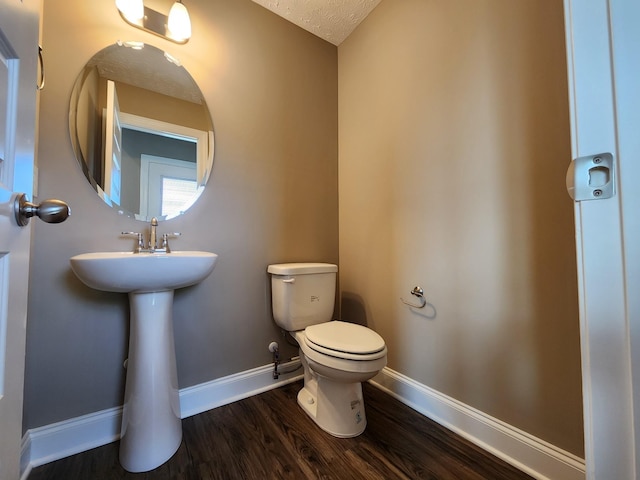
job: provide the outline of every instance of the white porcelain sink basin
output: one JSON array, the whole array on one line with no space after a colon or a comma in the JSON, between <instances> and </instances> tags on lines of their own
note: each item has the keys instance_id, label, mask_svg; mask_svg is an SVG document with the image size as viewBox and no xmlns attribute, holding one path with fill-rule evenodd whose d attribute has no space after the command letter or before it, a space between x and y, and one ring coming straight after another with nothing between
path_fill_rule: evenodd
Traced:
<instances>
[{"instance_id":1,"label":"white porcelain sink basin","mask_svg":"<svg viewBox=\"0 0 640 480\"><path fill-rule=\"evenodd\" d=\"M71 267L78 278L89 287L104 291L125 293L138 292L156 292L181 288L196 284L205 279L214 269L218 256L214 253L199 251L175 251L167 254L120 252L108 252L88 253L74 256L70 259Z\"/></svg>"},{"instance_id":2,"label":"white porcelain sink basin","mask_svg":"<svg viewBox=\"0 0 640 480\"><path fill-rule=\"evenodd\" d=\"M156 253L109 252L81 254L70 258L71 268L80 280L90 287L103 291L127 293L130 301L130 327L128 360L120 439L120 463L128 472L145 472L156 468L169 459L178 449L182 439L181 416L173 330L172 309L174 290L201 282L213 271L218 255L200 251L179 251L166 254Z\"/></svg>"}]
</instances>

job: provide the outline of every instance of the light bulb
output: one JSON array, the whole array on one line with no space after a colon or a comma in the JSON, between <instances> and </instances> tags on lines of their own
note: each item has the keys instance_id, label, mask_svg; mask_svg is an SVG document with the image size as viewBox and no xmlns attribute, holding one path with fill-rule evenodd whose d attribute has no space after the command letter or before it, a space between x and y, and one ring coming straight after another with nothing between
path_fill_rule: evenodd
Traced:
<instances>
[{"instance_id":1,"label":"light bulb","mask_svg":"<svg viewBox=\"0 0 640 480\"><path fill-rule=\"evenodd\" d=\"M144 9L143 0L116 0L116 5L118 9L127 20L134 22L140 21L144 16Z\"/></svg>"},{"instance_id":2,"label":"light bulb","mask_svg":"<svg viewBox=\"0 0 640 480\"><path fill-rule=\"evenodd\" d=\"M169 31L174 38L180 40L188 40L191 36L191 24L189 15L187 9L180 1L176 1L171 8L168 19L168 24L167 26Z\"/></svg>"}]
</instances>

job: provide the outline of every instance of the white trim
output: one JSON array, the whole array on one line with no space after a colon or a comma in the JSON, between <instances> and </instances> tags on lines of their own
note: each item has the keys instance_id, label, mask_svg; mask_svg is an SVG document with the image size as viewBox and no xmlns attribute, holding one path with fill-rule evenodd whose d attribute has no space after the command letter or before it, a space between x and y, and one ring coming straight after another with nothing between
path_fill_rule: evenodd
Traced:
<instances>
[{"instance_id":1,"label":"white trim","mask_svg":"<svg viewBox=\"0 0 640 480\"><path fill-rule=\"evenodd\" d=\"M183 419L206 411L250 397L288 384L302 379L303 375L301 369L290 373L281 374L278 380L273 380L273 365L267 365L194 386L181 389L180 393L181 415ZM283 370L298 367L300 363L299 359L281 365Z\"/></svg>"},{"instance_id":2,"label":"white trim","mask_svg":"<svg viewBox=\"0 0 640 480\"><path fill-rule=\"evenodd\" d=\"M629 270L638 234L629 218L622 219L623 208L637 216L633 201L636 179L631 168L625 175L615 174L617 195L608 199L575 202L576 243L582 366L584 429L587 479L637 479L634 429L633 371L630 331L634 322L633 298L638 289L637 278ZM635 1L624 0L564 0L566 43L569 85L572 152L574 158L605 152L613 153L616 169L620 173L637 162L637 148L625 149L637 135L638 123L624 113L638 111L629 92L637 90L632 64L637 69L638 46L628 35L636 30L640 12ZM629 187L623 192L621 186Z\"/></svg>"},{"instance_id":3,"label":"white trim","mask_svg":"<svg viewBox=\"0 0 640 480\"><path fill-rule=\"evenodd\" d=\"M119 440L122 407L115 407L97 412L29 430L25 434L22 440L21 459L21 478L26 479L32 468ZM267 365L191 387L180 389L181 418L184 418L276 388L301 379L303 374L299 371L280 375L280 380L273 380L273 365ZM299 359L282 366L291 367L299 366Z\"/></svg>"},{"instance_id":4,"label":"white trim","mask_svg":"<svg viewBox=\"0 0 640 480\"><path fill-rule=\"evenodd\" d=\"M417 411L439 423L537 479L563 480L585 480L584 461L577 457L413 380L386 367L371 383ZM22 479L26 479L32 468L115 441L119 438L122 408L117 407L49 425L28 430L23 438L21 457ZM272 379L273 365L267 365L180 390L181 417L186 418L287 384L302 379L302 374L298 371L281 375L278 381ZM300 365L298 359L283 367Z\"/></svg>"},{"instance_id":5,"label":"white trim","mask_svg":"<svg viewBox=\"0 0 640 480\"><path fill-rule=\"evenodd\" d=\"M97 412L33 429L28 430L23 438L21 456L21 466L32 468L116 441L119 437L122 407L115 407L110 409Z\"/></svg>"},{"instance_id":6,"label":"white trim","mask_svg":"<svg viewBox=\"0 0 640 480\"><path fill-rule=\"evenodd\" d=\"M415 381L391 369L385 367L382 372L369 382L390 394L410 407L537 479L578 480L585 480L585 464L583 459L563 450L452 398Z\"/></svg>"},{"instance_id":7,"label":"white trim","mask_svg":"<svg viewBox=\"0 0 640 480\"><path fill-rule=\"evenodd\" d=\"M640 142L637 134L640 127L640 92L638 88L638 79L640 79L640 64L637 60L640 53L640 31L637 27L640 22L640 3L636 1L611 0L611 22L613 33L612 49L616 94L616 110L618 133L618 150L620 162L620 188L623 232L626 291L626 308L631 353L630 360L632 375L632 411L634 430L634 446L628 451L634 456L635 468L633 474L636 479L640 474L640 406L640 297L637 293L640 289L640 202L640 192L637 186L637 180L640 176Z\"/></svg>"},{"instance_id":8,"label":"white trim","mask_svg":"<svg viewBox=\"0 0 640 480\"><path fill-rule=\"evenodd\" d=\"M139 116L131 113L120 112L120 116L122 127L129 129L151 134L169 137L184 141L190 141L196 144L197 177L200 185L206 183L206 175L209 168L209 153L213 147L211 143L213 136L213 132L200 130L188 127Z\"/></svg>"}]
</instances>

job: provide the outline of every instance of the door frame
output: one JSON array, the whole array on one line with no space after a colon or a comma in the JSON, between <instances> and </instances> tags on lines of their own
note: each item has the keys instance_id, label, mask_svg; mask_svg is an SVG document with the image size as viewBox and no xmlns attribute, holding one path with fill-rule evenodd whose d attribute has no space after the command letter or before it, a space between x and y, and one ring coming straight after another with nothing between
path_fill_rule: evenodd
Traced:
<instances>
[{"instance_id":1,"label":"door frame","mask_svg":"<svg viewBox=\"0 0 640 480\"><path fill-rule=\"evenodd\" d=\"M640 127L638 95L630 85L638 79L638 34L634 30L640 22L640 8L630 0L565 0L565 23L573 158L607 152L613 153L615 161L615 195L607 199L575 202L575 214L582 366L586 471L587 479L635 479L639 469L635 451L638 440L638 425L634 426L634 409L638 415L638 379L639 373L638 351L640 307L638 298L640 290L640 220L632 218L640 212L640 194L637 187L631 189L634 178L640 178L639 166L632 160L640 158L640 143L633 139ZM634 399L634 378L636 394Z\"/></svg>"}]
</instances>

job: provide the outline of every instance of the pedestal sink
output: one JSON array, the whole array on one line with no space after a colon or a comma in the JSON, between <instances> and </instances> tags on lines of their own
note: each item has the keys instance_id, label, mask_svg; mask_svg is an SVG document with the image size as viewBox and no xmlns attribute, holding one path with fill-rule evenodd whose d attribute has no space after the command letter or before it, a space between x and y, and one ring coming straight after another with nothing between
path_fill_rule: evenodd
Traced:
<instances>
[{"instance_id":1,"label":"pedestal sink","mask_svg":"<svg viewBox=\"0 0 640 480\"><path fill-rule=\"evenodd\" d=\"M173 330L172 313L173 293L175 289L190 286L202 281L213 271L217 258L217 254L197 251L179 251L165 254L118 252L90 253L74 256L70 260L72 270L83 283L97 290L128 293L130 302L130 334L125 395L122 418L120 453L120 463L128 472L144 472L156 468L172 457L181 443L182 433Z\"/></svg>"}]
</instances>

